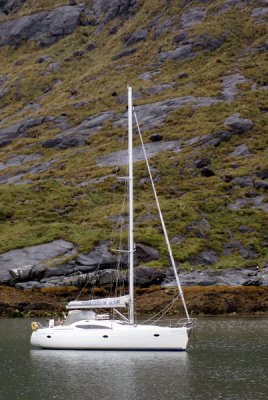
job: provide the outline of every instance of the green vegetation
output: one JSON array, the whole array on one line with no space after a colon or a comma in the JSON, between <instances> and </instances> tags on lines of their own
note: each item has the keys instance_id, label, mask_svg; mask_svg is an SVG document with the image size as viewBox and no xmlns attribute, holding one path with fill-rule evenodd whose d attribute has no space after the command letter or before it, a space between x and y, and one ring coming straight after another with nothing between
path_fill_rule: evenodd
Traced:
<instances>
[{"instance_id":1,"label":"green vegetation","mask_svg":"<svg viewBox=\"0 0 268 400\"><path fill-rule=\"evenodd\" d=\"M168 31L154 41L153 29L149 30L147 40L136 44L137 53L113 62L112 57L124 49L123 38L141 28L146 28L155 17L161 14L160 22L184 12L183 2L142 0L139 12L112 35L108 31L119 22L113 20L100 35L94 35L95 26L81 26L71 35L47 48L39 48L35 42L28 42L15 49L8 47L0 48L0 77L6 73L9 91L1 100L0 118L3 122L1 129L27 117L65 116L74 127L89 116L110 110L121 113L125 111L125 105L118 102L113 94L124 95L128 84L144 95L134 103L140 105L183 96L217 97L222 93L222 76L239 73L248 81L237 85L239 92L233 101L219 103L193 111L190 106L172 111L164 124L153 130L144 130L144 139L147 143L152 133L160 133L165 140L188 140L224 130L224 120L235 112L254 121L254 129L242 135L233 135L231 139L217 147L206 147L197 142L191 145L184 144L180 153L164 152L152 158L150 163L157 171L158 178L157 187L170 238L182 233L185 237L182 243L173 246L176 259L185 268L190 267L188 260L204 250L213 250L222 255L224 244L229 241L238 241L245 246L254 246L260 257L255 260L244 259L237 251L231 256L221 256L215 268L237 267L242 268L257 262L261 265L267 258L267 213L247 202L238 210L232 211L227 207L239 199L248 199L265 194L264 189L234 185L224 178L247 176L268 168L267 92L260 87L267 84L267 52L256 53L255 49L267 40L266 24L254 23L251 17L252 3L243 9L232 8L227 12L214 15L224 1L211 2L207 5L194 2L198 6L207 7L207 19L188 32L191 38L205 33L216 39L225 38L223 45L215 51L200 51L196 57L182 62L168 61L161 64L161 71L149 81L142 81L139 74L157 69L158 51L174 50L173 38L176 32ZM80 251L89 251L101 239L110 239L112 223L108 216L119 214L124 190L110 177L98 184L81 186L82 182L115 173L113 167L96 167L97 158L126 147L126 142L121 146L123 130L107 122L100 131L87 139L87 146L62 150L42 148L40 142L55 136L60 131L49 123L32 128L30 134L0 149L1 162L5 162L14 154L42 153L41 163L55 159L53 166L41 173L24 175L33 183L22 185L0 185L0 253L16 248L44 243L60 238L74 242ZM167 254L157 218L152 218L143 222L142 217L149 214L156 217L156 210L152 208L153 198L148 184L139 185L140 180L145 177L143 164L138 162L135 169L137 192L136 214L138 218L136 240L159 248L161 255L160 264L168 265ZM26 1L18 16L51 9L69 1L35 1ZM214 176L204 178L194 164L201 158L210 158ZM228 156L241 143L248 146L251 155L233 159ZM193 224L205 218L211 227L202 235L198 235L198 227L189 231L189 225ZM156 94L149 94L145 91L153 85L175 82L171 88ZM59 71L47 72L48 62L38 63L37 59L47 54L51 57L49 63L60 62ZM10 166L0 173L3 175L23 170L36 163L32 162L19 167ZM40 104L40 110L17 113L31 102ZM85 47L93 41L98 47L89 53ZM242 224L252 229L243 234L238 230ZM83 56L78 59L72 55L77 50L84 50ZM76 109L74 104L86 101L86 106ZM189 76L179 80L178 74L183 71ZM125 173L121 167L120 175Z\"/></svg>"}]
</instances>

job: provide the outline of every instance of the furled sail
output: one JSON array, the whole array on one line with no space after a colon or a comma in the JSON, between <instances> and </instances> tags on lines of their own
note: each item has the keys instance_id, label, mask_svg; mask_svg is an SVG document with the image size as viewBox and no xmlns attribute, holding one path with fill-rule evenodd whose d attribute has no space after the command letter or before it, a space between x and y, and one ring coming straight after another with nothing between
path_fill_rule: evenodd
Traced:
<instances>
[{"instance_id":1,"label":"furled sail","mask_svg":"<svg viewBox=\"0 0 268 400\"><path fill-rule=\"evenodd\" d=\"M80 309L101 308L125 308L127 304L129 301L129 295L119 297L111 298L99 299L80 301L72 301L67 304L66 308L70 310L76 309Z\"/></svg>"}]
</instances>

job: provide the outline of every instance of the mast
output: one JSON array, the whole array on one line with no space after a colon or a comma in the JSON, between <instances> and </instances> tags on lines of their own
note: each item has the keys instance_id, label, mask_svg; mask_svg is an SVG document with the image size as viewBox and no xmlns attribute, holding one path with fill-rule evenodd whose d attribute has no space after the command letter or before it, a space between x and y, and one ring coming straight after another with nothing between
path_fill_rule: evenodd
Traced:
<instances>
[{"instance_id":1,"label":"mast","mask_svg":"<svg viewBox=\"0 0 268 400\"><path fill-rule=\"evenodd\" d=\"M128 86L128 142L129 174L128 178L129 182L129 293L130 297L129 310L129 320L131 324L134 324L134 237L133 232L134 228L133 219L133 144L132 115L132 88Z\"/></svg>"}]
</instances>

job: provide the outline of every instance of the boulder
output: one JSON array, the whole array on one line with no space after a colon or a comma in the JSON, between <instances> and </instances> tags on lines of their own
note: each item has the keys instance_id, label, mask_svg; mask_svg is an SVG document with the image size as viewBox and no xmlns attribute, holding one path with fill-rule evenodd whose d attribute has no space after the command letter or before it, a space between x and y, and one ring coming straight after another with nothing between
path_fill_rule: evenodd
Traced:
<instances>
[{"instance_id":1,"label":"boulder","mask_svg":"<svg viewBox=\"0 0 268 400\"><path fill-rule=\"evenodd\" d=\"M51 11L45 11L26 16L16 19L0 23L0 47L8 45L17 47L27 40L34 40L38 42L40 46L46 46L54 43L73 32L80 23L80 18L81 14L84 9L84 6L70 6L66 6L58 7Z\"/></svg>"},{"instance_id":2,"label":"boulder","mask_svg":"<svg viewBox=\"0 0 268 400\"><path fill-rule=\"evenodd\" d=\"M26 280L28 275L31 273L30 265L32 267L39 264L43 261L60 256L71 256L74 252L74 246L72 243L62 240L55 240L55 241L48 243L40 245L28 247L21 249L12 250L2 254L0 254L0 283L11 282L17 279L21 276Z\"/></svg>"},{"instance_id":3,"label":"boulder","mask_svg":"<svg viewBox=\"0 0 268 400\"><path fill-rule=\"evenodd\" d=\"M242 145L236 147L229 155L229 157L244 157L250 155L249 149L248 149L247 145L243 144L240 144Z\"/></svg>"},{"instance_id":4,"label":"boulder","mask_svg":"<svg viewBox=\"0 0 268 400\"><path fill-rule=\"evenodd\" d=\"M79 255L76 261L78 265L94 267L95 268L108 269L115 268L117 265L117 257L110 252L109 249L109 245L110 243L106 241L102 241L99 245L95 247L93 251L92 251L86 255L82 254Z\"/></svg>"},{"instance_id":5,"label":"boulder","mask_svg":"<svg viewBox=\"0 0 268 400\"><path fill-rule=\"evenodd\" d=\"M229 117L224 121L224 125L231 129L234 133L241 134L250 130L253 128L254 124L250 119L244 119L240 118L240 113L235 113Z\"/></svg>"},{"instance_id":6,"label":"boulder","mask_svg":"<svg viewBox=\"0 0 268 400\"><path fill-rule=\"evenodd\" d=\"M232 180L232 184L239 185L241 187L249 187L253 186L253 180L252 176L240 176L242 177L237 177Z\"/></svg>"},{"instance_id":7,"label":"boulder","mask_svg":"<svg viewBox=\"0 0 268 400\"><path fill-rule=\"evenodd\" d=\"M166 277L166 271L162 269L156 268L137 267L136 269L135 267L135 282L137 286L146 287L148 287L152 285L158 285L162 283L165 279Z\"/></svg>"},{"instance_id":8,"label":"boulder","mask_svg":"<svg viewBox=\"0 0 268 400\"><path fill-rule=\"evenodd\" d=\"M191 260L191 263L194 265L202 266L211 265L216 264L214 263L218 262L219 258L217 254L214 250L209 250L207 251L203 251L198 254L195 258Z\"/></svg>"},{"instance_id":9,"label":"boulder","mask_svg":"<svg viewBox=\"0 0 268 400\"><path fill-rule=\"evenodd\" d=\"M174 50L159 53L158 58L160 62L166 61L167 60L182 61L191 58L195 55L193 52L193 48L192 44L186 44L178 47Z\"/></svg>"}]
</instances>

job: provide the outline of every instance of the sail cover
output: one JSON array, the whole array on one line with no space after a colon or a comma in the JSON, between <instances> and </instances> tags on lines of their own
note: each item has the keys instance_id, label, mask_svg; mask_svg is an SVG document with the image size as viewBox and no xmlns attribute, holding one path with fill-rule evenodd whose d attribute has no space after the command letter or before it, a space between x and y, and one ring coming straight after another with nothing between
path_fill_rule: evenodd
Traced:
<instances>
[{"instance_id":1,"label":"sail cover","mask_svg":"<svg viewBox=\"0 0 268 400\"><path fill-rule=\"evenodd\" d=\"M125 295L127 296L124 296L113 298L98 299L82 301L72 301L67 304L66 308L70 310L75 309L79 309L100 308L125 308L127 304L129 301L129 295Z\"/></svg>"}]
</instances>

